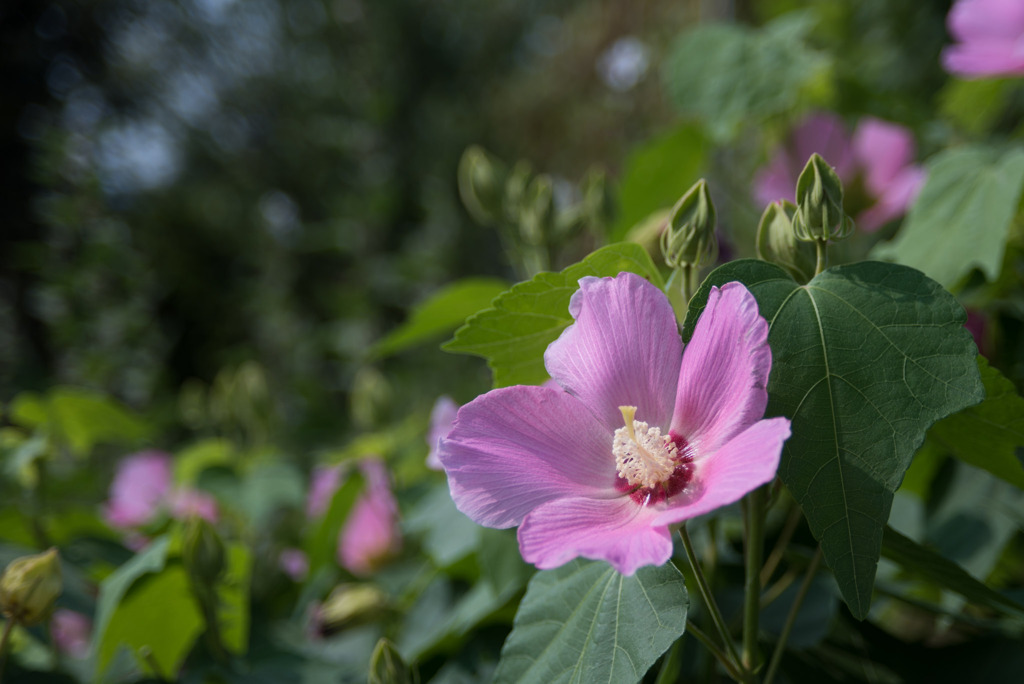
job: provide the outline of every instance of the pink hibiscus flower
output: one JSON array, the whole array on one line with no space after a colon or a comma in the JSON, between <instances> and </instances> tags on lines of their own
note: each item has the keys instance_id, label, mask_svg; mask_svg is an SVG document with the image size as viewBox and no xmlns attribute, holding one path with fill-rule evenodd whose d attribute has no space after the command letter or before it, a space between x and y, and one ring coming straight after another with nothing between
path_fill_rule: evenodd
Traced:
<instances>
[{"instance_id":1,"label":"pink hibiscus flower","mask_svg":"<svg viewBox=\"0 0 1024 684\"><path fill-rule=\"evenodd\" d=\"M522 557L542 569L555 568L577 557L606 560L622 574L632 574L640 566L665 564L674 550L669 526L734 502L775 476L783 443L790 433L787 418L762 419L767 401L766 385L771 363L766 321L759 315L754 297L738 282L711 289L706 308L684 353L672 308L662 291L635 274L623 273L613 278L584 277L568 308L575 321L545 352L545 367L562 388L519 386L496 389L460 408L452 430L439 446L455 506L479 524L497 528L517 526Z\"/></svg>"},{"instance_id":2,"label":"pink hibiscus flower","mask_svg":"<svg viewBox=\"0 0 1024 684\"><path fill-rule=\"evenodd\" d=\"M118 465L105 508L105 517L112 526L123 529L145 526L162 510L167 510L173 518L182 519L195 514L213 523L217 521L218 511L215 499L208 494L197 489L172 487L172 456L164 451L148 450L126 457Z\"/></svg>"},{"instance_id":3,"label":"pink hibiscus flower","mask_svg":"<svg viewBox=\"0 0 1024 684\"><path fill-rule=\"evenodd\" d=\"M1018 0L959 0L951 9L947 17L947 25L950 33L958 42L945 48L942 54L943 67L950 73L967 78L975 78L1024 75L1024 4Z\"/></svg>"},{"instance_id":4,"label":"pink hibiscus flower","mask_svg":"<svg viewBox=\"0 0 1024 684\"><path fill-rule=\"evenodd\" d=\"M860 174L866 191L874 202L855 217L857 227L868 232L874 232L888 222L904 214L916 197L925 179L925 169L913 163L916 149L912 133L902 126L870 117L861 120L851 139L848 135L840 118L830 113L818 113L810 116L794 130L786 144L780 148L766 166L757 173L754 180L754 194L758 202L765 205L783 199L795 203L795 188L798 177L812 153L816 152L832 165L843 182L848 185Z\"/></svg>"},{"instance_id":5,"label":"pink hibiscus flower","mask_svg":"<svg viewBox=\"0 0 1024 684\"><path fill-rule=\"evenodd\" d=\"M356 575L369 575L385 560L397 553L401 546L401 538L398 528L398 510L397 503L391 491L387 470L380 460L367 460L360 463L360 469L366 480L366 488L355 504L339 534L337 558L340 565Z\"/></svg>"}]
</instances>

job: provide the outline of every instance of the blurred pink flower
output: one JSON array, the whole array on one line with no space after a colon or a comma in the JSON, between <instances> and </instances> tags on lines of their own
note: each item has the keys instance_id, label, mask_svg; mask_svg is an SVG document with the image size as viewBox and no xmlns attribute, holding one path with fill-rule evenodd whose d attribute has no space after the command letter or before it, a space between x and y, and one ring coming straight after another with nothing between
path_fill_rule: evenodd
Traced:
<instances>
[{"instance_id":1,"label":"blurred pink flower","mask_svg":"<svg viewBox=\"0 0 1024 684\"><path fill-rule=\"evenodd\" d=\"M454 400L444 394L437 399L431 412L429 433L427 439L429 450L426 463L429 468L440 471L444 469L437 455L438 441L446 436L450 430L455 419L459 406Z\"/></svg>"},{"instance_id":2,"label":"blurred pink flower","mask_svg":"<svg viewBox=\"0 0 1024 684\"><path fill-rule=\"evenodd\" d=\"M305 552L299 549L293 548L288 548L281 551L278 562L280 569L293 580L299 582L305 579L309 571L309 559Z\"/></svg>"},{"instance_id":3,"label":"blurred pink flower","mask_svg":"<svg viewBox=\"0 0 1024 684\"><path fill-rule=\"evenodd\" d=\"M449 435L440 442L440 455L456 507L479 524L500 529L518 525L519 546L524 559L543 569L558 567L576 557L607 560L619 573L632 574L641 566L665 564L674 550L669 526L734 502L775 476L784 440L791 434L787 418L764 419L771 354L767 341L768 326L751 294L739 282L712 289L691 341L684 351L671 305L661 290L635 274L623 273L614 278L584 277L568 308L575 321L546 349L545 367L562 389L521 385L492 390L461 408Z\"/></svg>"},{"instance_id":4,"label":"blurred pink flower","mask_svg":"<svg viewBox=\"0 0 1024 684\"><path fill-rule=\"evenodd\" d=\"M369 575L381 562L400 551L401 539L398 527L398 510L397 503L391 491L387 469L380 460L370 459L361 462L359 466L366 481L365 489L356 501L339 534L337 557L340 565L356 575Z\"/></svg>"},{"instance_id":5,"label":"blurred pink flower","mask_svg":"<svg viewBox=\"0 0 1024 684\"><path fill-rule=\"evenodd\" d=\"M125 458L118 465L105 511L108 522L115 527L126 528L143 526L153 518L163 503L170 489L172 480L172 458L168 453L157 451L143 451Z\"/></svg>"},{"instance_id":6,"label":"blurred pink flower","mask_svg":"<svg viewBox=\"0 0 1024 684\"><path fill-rule=\"evenodd\" d=\"M92 622L86 615L68 609L58 609L53 614L50 625L51 632L56 646L59 651L73 658L84 658L88 653L91 638Z\"/></svg>"},{"instance_id":7,"label":"blurred pink flower","mask_svg":"<svg viewBox=\"0 0 1024 684\"><path fill-rule=\"evenodd\" d=\"M947 25L950 33L957 42L943 49L942 62L944 67L949 73L967 78L975 78L1024 75L1024 3L1019 0L958 0L951 9L947 17Z\"/></svg>"},{"instance_id":8,"label":"blurred pink flower","mask_svg":"<svg viewBox=\"0 0 1024 684\"><path fill-rule=\"evenodd\" d=\"M314 469L306 505L306 514L308 519L314 519L323 516L330 507L331 500L341 483L341 465L329 466L318 465Z\"/></svg>"},{"instance_id":9,"label":"blurred pink flower","mask_svg":"<svg viewBox=\"0 0 1024 684\"><path fill-rule=\"evenodd\" d=\"M799 176L811 154L816 152L832 165L843 182L849 185L859 174L863 180L865 189L875 203L859 213L855 219L858 227L867 232L874 232L888 222L902 215L913 202L925 179L925 169L914 164L915 144L911 132L902 126L870 117L862 119L852 137L848 136L841 120L832 113L817 113L809 116L792 133L784 146L780 147L767 165L754 176L754 196L763 206L783 198L795 203L795 187Z\"/></svg>"},{"instance_id":10,"label":"blurred pink flower","mask_svg":"<svg viewBox=\"0 0 1024 684\"><path fill-rule=\"evenodd\" d=\"M148 523L162 510L166 510L173 518L182 519L191 515L198 515L214 523L219 515L214 497L199 490L188 488L172 488L172 456L162 451L148 450L126 457L118 465L105 508L105 517L112 526L123 529L140 527Z\"/></svg>"}]
</instances>

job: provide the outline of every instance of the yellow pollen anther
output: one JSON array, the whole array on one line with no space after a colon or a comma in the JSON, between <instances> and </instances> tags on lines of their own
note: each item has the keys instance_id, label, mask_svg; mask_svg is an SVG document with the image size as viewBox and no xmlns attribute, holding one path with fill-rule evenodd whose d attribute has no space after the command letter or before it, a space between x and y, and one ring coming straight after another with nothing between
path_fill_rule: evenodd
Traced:
<instances>
[{"instance_id":1,"label":"yellow pollen anther","mask_svg":"<svg viewBox=\"0 0 1024 684\"><path fill-rule=\"evenodd\" d=\"M659 427L650 427L646 422L634 420L637 408L633 406L619 406L625 425L615 431L612 450L615 457L618 474L632 486L653 487L668 480L677 467L677 447L670 437L662 435Z\"/></svg>"}]
</instances>

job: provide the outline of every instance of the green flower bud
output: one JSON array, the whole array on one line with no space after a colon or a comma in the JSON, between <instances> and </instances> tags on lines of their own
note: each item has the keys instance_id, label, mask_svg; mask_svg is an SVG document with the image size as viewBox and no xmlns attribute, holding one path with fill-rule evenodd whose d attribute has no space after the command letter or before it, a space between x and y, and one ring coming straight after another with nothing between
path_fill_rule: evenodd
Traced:
<instances>
[{"instance_id":1,"label":"green flower bud","mask_svg":"<svg viewBox=\"0 0 1024 684\"><path fill-rule=\"evenodd\" d=\"M554 207L553 184L551 178L546 174L540 174L533 179L523 194L517 224L519 228L520 236L524 244L536 246L545 244L546 236L550 235L554 220Z\"/></svg>"},{"instance_id":2,"label":"green flower bud","mask_svg":"<svg viewBox=\"0 0 1024 684\"><path fill-rule=\"evenodd\" d=\"M501 219L503 192L506 175L506 171L503 164L480 147L471 145L463 154L458 167L458 188L464 205L474 220L483 225L494 225Z\"/></svg>"},{"instance_id":3,"label":"green flower bud","mask_svg":"<svg viewBox=\"0 0 1024 684\"><path fill-rule=\"evenodd\" d=\"M702 178L692 187L686 193L673 208L669 222L661 237L661 249L667 265L672 268L678 268L684 265L699 266L711 263L717 258L718 246L715 230L717 217L716 212L705 182Z\"/></svg>"},{"instance_id":4,"label":"green flower bud","mask_svg":"<svg viewBox=\"0 0 1024 684\"><path fill-rule=\"evenodd\" d=\"M0 612L6 618L24 626L32 626L48 618L52 611L56 600L62 591L62 579L58 553L56 547L42 553L18 558L10 563L0 577Z\"/></svg>"},{"instance_id":5,"label":"green flower bud","mask_svg":"<svg viewBox=\"0 0 1024 684\"><path fill-rule=\"evenodd\" d=\"M793 229L792 220L797 207L788 201L770 203L761 218L758 229L756 243L757 255L760 259L774 263L786 269L797 281L806 283L814 276L816 259L815 249L811 243L798 241Z\"/></svg>"},{"instance_id":6,"label":"green flower bud","mask_svg":"<svg viewBox=\"0 0 1024 684\"><path fill-rule=\"evenodd\" d=\"M582 204L582 213L587 221L597 233L604 233L611 220L614 210L613 198L608 189L606 172L599 168L591 168L581 184Z\"/></svg>"},{"instance_id":7,"label":"green flower bud","mask_svg":"<svg viewBox=\"0 0 1024 684\"><path fill-rule=\"evenodd\" d=\"M183 539L182 556L185 568L195 584L205 586L214 586L220 578L225 568L225 548L222 540L211 524L206 520L198 516L193 516L187 521Z\"/></svg>"},{"instance_id":8,"label":"green flower bud","mask_svg":"<svg viewBox=\"0 0 1024 684\"><path fill-rule=\"evenodd\" d=\"M532 168L528 162L521 160L514 165L511 171L507 174L502 203L504 219L511 224L518 224L527 193L527 189L533 176Z\"/></svg>"},{"instance_id":9,"label":"green flower bud","mask_svg":"<svg viewBox=\"0 0 1024 684\"><path fill-rule=\"evenodd\" d=\"M393 644L387 638L380 638L371 656L368 684L416 684L419 680L418 673L407 665Z\"/></svg>"},{"instance_id":10,"label":"green flower bud","mask_svg":"<svg viewBox=\"0 0 1024 684\"><path fill-rule=\"evenodd\" d=\"M853 231L853 222L843 211L843 190L841 181L833 168L816 152L811 157L799 177L796 190L797 202L797 210L793 220L793 229L798 239L806 242L844 239Z\"/></svg>"},{"instance_id":11,"label":"green flower bud","mask_svg":"<svg viewBox=\"0 0 1024 684\"><path fill-rule=\"evenodd\" d=\"M319 629L325 635L331 634L351 625L363 623L376 617L388 606L388 596L371 584L341 584L334 589L317 611L316 622Z\"/></svg>"}]
</instances>

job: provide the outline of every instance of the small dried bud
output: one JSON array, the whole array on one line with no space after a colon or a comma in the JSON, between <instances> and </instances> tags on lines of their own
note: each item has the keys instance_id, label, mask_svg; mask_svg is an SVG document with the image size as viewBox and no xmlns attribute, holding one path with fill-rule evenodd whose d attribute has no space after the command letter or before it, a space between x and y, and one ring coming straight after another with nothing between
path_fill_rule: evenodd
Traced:
<instances>
[{"instance_id":1,"label":"small dried bud","mask_svg":"<svg viewBox=\"0 0 1024 684\"><path fill-rule=\"evenodd\" d=\"M783 200L769 204L761 218L757 234L757 255L760 259L774 263L786 269L797 281L805 283L813 277L815 271L816 255L812 243L798 241L793 230L792 220L797 208L792 203Z\"/></svg>"},{"instance_id":2,"label":"small dried bud","mask_svg":"<svg viewBox=\"0 0 1024 684\"><path fill-rule=\"evenodd\" d=\"M798 179L796 192L797 202L797 209L793 219L793 229L798 239L807 242L844 239L853 231L853 221L843 211L843 190L841 180L833 168L816 152L811 157Z\"/></svg>"},{"instance_id":3,"label":"small dried bud","mask_svg":"<svg viewBox=\"0 0 1024 684\"><path fill-rule=\"evenodd\" d=\"M372 619L378 615L387 607L388 598L381 590L371 584L341 584L334 589L318 610L315 619L319 631L324 635L328 635L354 624L358 624Z\"/></svg>"},{"instance_id":4,"label":"small dried bud","mask_svg":"<svg viewBox=\"0 0 1024 684\"><path fill-rule=\"evenodd\" d=\"M6 618L24 626L32 626L48 618L52 611L56 600L62 591L62 579L58 553L56 547L42 553L18 558L9 564L0 577L0 611Z\"/></svg>"},{"instance_id":5,"label":"small dried bud","mask_svg":"<svg viewBox=\"0 0 1024 684\"><path fill-rule=\"evenodd\" d=\"M661 249L667 265L673 268L678 268L684 265L699 266L713 262L717 258L718 246L715 231L717 218L715 209L705 182L702 178L678 201L672 211L669 223L661 237Z\"/></svg>"}]
</instances>

